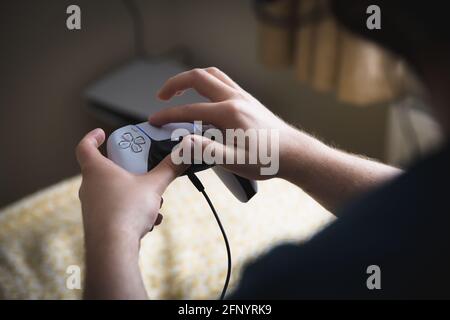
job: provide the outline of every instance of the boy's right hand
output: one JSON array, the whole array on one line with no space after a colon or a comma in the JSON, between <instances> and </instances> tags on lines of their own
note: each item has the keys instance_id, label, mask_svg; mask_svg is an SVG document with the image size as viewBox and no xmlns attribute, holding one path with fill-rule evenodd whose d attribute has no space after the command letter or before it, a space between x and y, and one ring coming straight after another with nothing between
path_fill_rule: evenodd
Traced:
<instances>
[{"instance_id":1,"label":"boy's right hand","mask_svg":"<svg viewBox=\"0 0 450 320\"><path fill-rule=\"evenodd\" d=\"M261 175L261 165L249 164L224 165L224 168L246 178L257 180L273 177L279 177L287 180L302 188L328 209L332 210L354 196L372 188L399 174L400 170L331 148L311 136L288 125L274 114L222 72L215 68L196 69L179 74L169 79L159 92L159 98L167 100L189 88L193 88L205 97L209 98L210 102L187 105L169 108L154 114L149 120L151 124L160 125L172 122L192 122L198 120L211 124L220 129L277 129L279 133L279 170L274 176ZM234 146L226 146L199 136L193 135L190 139L201 144L203 148L212 144L213 150L226 155Z\"/></svg>"},{"instance_id":2,"label":"boy's right hand","mask_svg":"<svg viewBox=\"0 0 450 320\"><path fill-rule=\"evenodd\" d=\"M191 88L211 101L199 103L177 106L162 110L149 118L149 122L153 125L159 126L174 122L188 122L201 121L205 124L211 124L220 129L264 129L274 129L279 130L279 137L283 137L279 141L280 168L284 168L283 161L292 146L291 142L296 134L296 130L287 124L264 106L256 99L244 90L224 73L216 68L208 68L204 69L195 69L181 73L169 79L159 91L158 97L163 100L168 100L175 95L179 95L184 91ZM239 175L252 179L267 179L275 176L265 176L260 174L260 165L224 165L225 168ZM217 152L225 154L236 146L225 145L197 136L190 136L194 143L200 143L204 149L208 144Z\"/></svg>"}]
</instances>

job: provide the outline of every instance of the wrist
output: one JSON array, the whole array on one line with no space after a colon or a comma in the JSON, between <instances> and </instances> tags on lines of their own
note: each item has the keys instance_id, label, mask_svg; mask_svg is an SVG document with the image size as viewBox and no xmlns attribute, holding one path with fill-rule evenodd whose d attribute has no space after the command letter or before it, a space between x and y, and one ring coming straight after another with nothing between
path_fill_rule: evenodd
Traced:
<instances>
[{"instance_id":1,"label":"wrist","mask_svg":"<svg viewBox=\"0 0 450 320\"><path fill-rule=\"evenodd\" d=\"M85 223L84 224L85 241L86 243L86 248L93 248L100 247L104 248L108 246L114 246L120 248L125 248L130 249L137 248L138 250L140 243L140 236L130 228L119 224L108 223L102 224Z\"/></svg>"},{"instance_id":2,"label":"wrist","mask_svg":"<svg viewBox=\"0 0 450 320\"><path fill-rule=\"evenodd\" d=\"M86 233L85 240L85 262L86 266L85 287L84 298L91 299L141 299L145 297L145 292L140 275L139 262L139 247L140 239L133 234L127 233L121 233L114 229L104 229L99 232L92 232ZM135 295L135 288L139 288L139 291L143 293L141 297Z\"/></svg>"},{"instance_id":3,"label":"wrist","mask_svg":"<svg viewBox=\"0 0 450 320\"><path fill-rule=\"evenodd\" d=\"M280 143L280 168L277 177L287 180L291 180L291 176L299 169L299 162L301 155L300 147L299 142L302 138L300 131L293 127L288 126L284 132L279 136L283 139Z\"/></svg>"},{"instance_id":4,"label":"wrist","mask_svg":"<svg viewBox=\"0 0 450 320\"><path fill-rule=\"evenodd\" d=\"M280 149L280 169L278 177L289 181L299 185L301 181L305 180L312 170L314 166L322 161L325 155L329 153L329 147L320 141L309 135L293 127L289 127L289 130L283 135L284 143L283 149Z\"/></svg>"}]
</instances>

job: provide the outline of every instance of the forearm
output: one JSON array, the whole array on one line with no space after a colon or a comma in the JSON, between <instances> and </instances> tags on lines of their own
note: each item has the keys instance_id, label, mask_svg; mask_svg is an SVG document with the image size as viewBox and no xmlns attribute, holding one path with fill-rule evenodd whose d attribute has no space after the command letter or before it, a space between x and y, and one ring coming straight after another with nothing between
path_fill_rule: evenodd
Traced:
<instances>
[{"instance_id":1,"label":"forearm","mask_svg":"<svg viewBox=\"0 0 450 320\"><path fill-rule=\"evenodd\" d=\"M139 257L139 238L129 235L120 235L116 232L112 232L104 230L98 230L94 235L92 232L85 234L86 260L86 273L84 299L147 299L147 296L142 279L138 263Z\"/></svg>"},{"instance_id":2,"label":"forearm","mask_svg":"<svg viewBox=\"0 0 450 320\"><path fill-rule=\"evenodd\" d=\"M293 141L291 148L283 155L284 159L281 168L280 175L284 178L297 185L309 194L326 208L332 211L347 200L376 186L401 173L399 169L357 156L346 153L330 147L310 136L297 130L292 130L290 139Z\"/></svg>"}]
</instances>

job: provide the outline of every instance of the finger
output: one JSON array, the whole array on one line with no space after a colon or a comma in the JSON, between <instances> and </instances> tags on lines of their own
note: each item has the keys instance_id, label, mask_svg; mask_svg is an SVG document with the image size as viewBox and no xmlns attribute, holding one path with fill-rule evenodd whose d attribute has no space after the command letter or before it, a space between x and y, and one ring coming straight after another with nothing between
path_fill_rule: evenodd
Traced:
<instances>
[{"instance_id":1,"label":"finger","mask_svg":"<svg viewBox=\"0 0 450 320\"><path fill-rule=\"evenodd\" d=\"M202 121L205 123L211 124L217 127L221 127L225 125L223 120L225 111L223 103L198 103L194 104L184 105L164 109L152 115L149 119L150 124L157 126L160 126L168 123L181 122L187 122Z\"/></svg>"},{"instance_id":2,"label":"finger","mask_svg":"<svg viewBox=\"0 0 450 320\"><path fill-rule=\"evenodd\" d=\"M161 224L163 220L163 215L160 213L159 213L155 221L154 225L157 226Z\"/></svg>"},{"instance_id":3,"label":"finger","mask_svg":"<svg viewBox=\"0 0 450 320\"><path fill-rule=\"evenodd\" d=\"M229 76L219 69L215 67L210 67L205 69L205 71L206 71L220 80L231 87L235 89L237 89L242 90L242 89L237 83L232 80Z\"/></svg>"},{"instance_id":4,"label":"finger","mask_svg":"<svg viewBox=\"0 0 450 320\"><path fill-rule=\"evenodd\" d=\"M101 129L97 128L97 129L91 131L87 134L83 138L78 145L76 149L76 156L79 164L81 168L85 167L89 163L97 161L104 161L106 158L102 155L98 149L103 143L105 140L105 132Z\"/></svg>"},{"instance_id":5,"label":"finger","mask_svg":"<svg viewBox=\"0 0 450 320\"><path fill-rule=\"evenodd\" d=\"M212 164L220 166L227 170L242 176L244 177L249 176L254 172L258 170L258 166L254 165L245 165L241 164L236 160L239 158L245 161L243 163L248 163L249 153L243 148L236 147L233 145L225 145L217 141L212 140L206 137L198 135L192 135L184 137L192 140L192 149L197 148L201 148L202 152L202 160L208 164Z\"/></svg>"},{"instance_id":6,"label":"finger","mask_svg":"<svg viewBox=\"0 0 450 320\"><path fill-rule=\"evenodd\" d=\"M221 164L225 163L227 152L228 151L226 146L220 142L214 141L204 136L196 135L190 135L185 137L185 139L191 139L192 143L192 149L201 148L203 160L211 164L213 160L218 160L213 164ZM211 155L211 159L207 158Z\"/></svg>"},{"instance_id":7,"label":"finger","mask_svg":"<svg viewBox=\"0 0 450 320\"><path fill-rule=\"evenodd\" d=\"M167 100L177 93L177 92L192 88L196 90L201 95L215 102L222 101L228 98L233 94L233 89L203 69L194 69L179 74L167 80L158 93L158 97L163 100Z\"/></svg>"},{"instance_id":8,"label":"finger","mask_svg":"<svg viewBox=\"0 0 450 320\"><path fill-rule=\"evenodd\" d=\"M154 184L157 193L158 192L161 196L165 190L170 183L187 169L189 165L182 164L178 165L173 163L171 158L171 154L169 154L154 168L151 171L144 175L144 178L149 180L149 183Z\"/></svg>"}]
</instances>

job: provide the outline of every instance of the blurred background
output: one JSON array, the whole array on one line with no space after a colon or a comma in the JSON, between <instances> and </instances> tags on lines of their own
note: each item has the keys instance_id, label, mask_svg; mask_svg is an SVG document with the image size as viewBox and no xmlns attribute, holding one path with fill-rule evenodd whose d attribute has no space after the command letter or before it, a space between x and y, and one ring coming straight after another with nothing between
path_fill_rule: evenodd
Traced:
<instances>
[{"instance_id":1,"label":"blurred background","mask_svg":"<svg viewBox=\"0 0 450 320\"><path fill-rule=\"evenodd\" d=\"M228 74L248 91L281 117L335 146L397 165L403 166L439 143L440 133L425 104L406 88L415 81L402 62L368 43L361 42L341 29L327 13L326 1L303 1L299 4L292 1L208 0L185 1L179 0L74 0L0 1L0 187L0 208L40 189L79 173L73 150L81 137L91 128L102 127L108 132L121 124L116 118L127 113L127 103L122 103L114 121L104 114L113 111L97 110L90 102L85 93L119 67L127 66L140 53L148 60L167 59L184 68L216 66ZM75 4L81 8L81 30L67 30L67 6ZM322 19L305 18L318 7ZM148 93L151 98L158 89L149 85ZM158 102L149 98L149 109ZM135 113L132 119L141 119Z\"/></svg>"}]
</instances>

